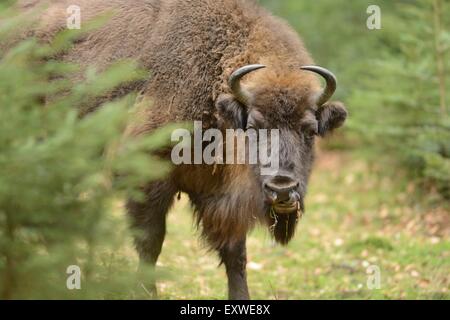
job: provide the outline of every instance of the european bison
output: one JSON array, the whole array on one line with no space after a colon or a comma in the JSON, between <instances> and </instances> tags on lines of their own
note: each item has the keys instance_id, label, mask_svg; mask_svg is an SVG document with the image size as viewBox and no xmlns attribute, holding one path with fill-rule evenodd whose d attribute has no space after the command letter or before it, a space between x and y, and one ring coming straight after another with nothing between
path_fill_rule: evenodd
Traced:
<instances>
[{"instance_id":1,"label":"european bison","mask_svg":"<svg viewBox=\"0 0 450 320\"><path fill-rule=\"evenodd\" d=\"M142 232L135 240L142 262L155 265L162 247L166 231L166 217L177 193L186 192L195 210L196 220L211 248L217 250L226 269L228 278L229 299L249 299L246 278L246 235L258 221L268 226L277 242L287 244L292 237L300 215L304 210L304 201L309 177L314 157L314 144L316 136L323 136L344 123L347 113L342 103L329 101L336 88L336 79L330 71L313 65L313 61L297 34L283 21L273 16L252 0L53 0L37 26L27 33L45 41L66 27L67 9L70 5L79 5L83 22L112 9L114 17L103 27L90 33L75 43L73 48L59 58L83 66L82 71L73 75L73 81L83 81L83 69L92 64L101 70L120 59L136 59L143 68L151 72L151 78L119 89L104 98L109 99L136 90L141 92L141 101L150 101L148 109L139 123L131 123L129 132L135 135L144 134L170 122L201 120L206 128L231 129L280 129L280 165L278 170L269 175L261 175L261 165L178 165L165 179L145 185L146 202L128 201L127 207L135 228ZM28 9L43 1L20 1L21 8ZM318 75L325 79L326 85L322 90ZM103 101L93 101L90 108L94 108ZM157 291L153 282L150 289Z\"/></svg>"}]
</instances>

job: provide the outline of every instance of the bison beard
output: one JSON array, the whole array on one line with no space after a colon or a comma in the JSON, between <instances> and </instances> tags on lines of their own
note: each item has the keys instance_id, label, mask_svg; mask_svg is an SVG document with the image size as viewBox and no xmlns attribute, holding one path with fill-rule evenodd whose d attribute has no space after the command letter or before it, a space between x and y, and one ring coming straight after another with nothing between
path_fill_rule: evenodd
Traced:
<instances>
[{"instance_id":1,"label":"bison beard","mask_svg":"<svg viewBox=\"0 0 450 320\"><path fill-rule=\"evenodd\" d=\"M245 236L256 224L257 222L265 219L271 235L277 243L284 245L288 244L295 234L296 227L304 212L304 203L300 202L300 207L298 211L290 213L277 213L273 208L265 209L253 207L244 197L247 196L244 191L241 193L234 193L228 196L222 195L218 197L212 197L204 198L190 194L191 201L195 209L196 223L197 227L201 230L203 238L215 249L220 249L226 246L232 246ZM229 216L224 213L235 213ZM234 205L236 208L227 208ZM240 199L235 199L240 196L243 197Z\"/></svg>"},{"instance_id":2,"label":"bison beard","mask_svg":"<svg viewBox=\"0 0 450 320\"><path fill-rule=\"evenodd\" d=\"M269 218L272 224L270 228L272 229L273 235L276 241L281 244L286 245L291 240L294 235L296 226L299 218L299 214L297 213L285 214L279 215L275 213Z\"/></svg>"},{"instance_id":3,"label":"bison beard","mask_svg":"<svg viewBox=\"0 0 450 320\"><path fill-rule=\"evenodd\" d=\"M296 227L304 212L304 206L301 201L299 211L286 214L277 214L273 208L269 209L269 213L267 217L269 228L271 234L274 238L276 242L286 246L295 235Z\"/></svg>"}]
</instances>

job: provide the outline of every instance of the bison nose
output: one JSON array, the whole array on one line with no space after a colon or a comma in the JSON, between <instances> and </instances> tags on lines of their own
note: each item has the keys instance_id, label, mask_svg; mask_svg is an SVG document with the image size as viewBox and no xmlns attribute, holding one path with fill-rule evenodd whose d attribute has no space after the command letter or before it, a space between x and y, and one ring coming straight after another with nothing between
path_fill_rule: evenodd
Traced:
<instances>
[{"instance_id":1,"label":"bison nose","mask_svg":"<svg viewBox=\"0 0 450 320\"><path fill-rule=\"evenodd\" d=\"M269 194L274 201L281 202L293 202L298 201L298 193L294 190L299 187L299 182L298 182L287 176L275 176L269 180L264 183L264 187L265 191Z\"/></svg>"}]
</instances>

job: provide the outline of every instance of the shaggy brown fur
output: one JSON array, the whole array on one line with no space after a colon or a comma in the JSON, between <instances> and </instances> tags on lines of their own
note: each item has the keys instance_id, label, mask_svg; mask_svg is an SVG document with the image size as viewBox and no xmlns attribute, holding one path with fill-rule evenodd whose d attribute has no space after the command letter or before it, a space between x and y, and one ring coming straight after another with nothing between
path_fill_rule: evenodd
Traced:
<instances>
[{"instance_id":1,"label":"shaggy brown fur","mask_svg":"<svg viewBox=\"0 0 450 320\"><path fill-rule=\"evenodd\" d=\"M223 130L227 119L217 109L222 104L239 108L244 107L232 97L227 81L234 70L249 64L265 64L267 68L250 74L243 79L242 84L253 95L248 107L248 115L259 119L261 127L282 129L282 167L291 168L300 179L299 192L304 197L313 159L313 140L305 138L303 128L318 126L323 129L322 134L341 125L346 115L344 107L331 104L319 110L313 100L321 89L316 76L309 72L299 70L301 66L314 64L312 59L295 32L284 22L269 13L252 0L54 0L36 26L24 32L24 36L35 36L44 41L50 41L57 32L66 27L66 8L70 5L81 6L82 24L107 11L113 12L113 18L103 27L90 33L75 43L72 49L62 55L60 59L81 65L81 71L72 75L72 81L83 81L84 69L93 64L101 71L120 59L134 59L152 75L148 80L123 87L89 105L87 113L104 101L137 90L153 105L140 114L142 121L130 124L128 132L134 135L147 133L169 122L201 120ZM231 298L248 298L245 280L245 238L250 229L259 221L274 227L274 235L277 241L285 245L293 236L298 215L271 217L265 204L261 183L255 176L255 169L247 165L207 166L178 166L166 180L150 184L146 187L147 201L142 203L130 202L128 206L137 227L143 229L145 234L136 241L143 261L155 263L161 249L165 232L165 216L176 193L182 190L188 194L194 206L198 222L211 247L218 250L227 268ZM23 10L29 10L42 1L30 0L19 2Z\"/></svg>"},{"instance_id":2,"label":"shaggy brown fur","mask_svg":"<svg viewBox=\"0 0 450 320\"><path fill-rule=\"evenodd\" d=\"M153 99L158 111L138 130L148 131L166 122L201 119L204 111L213 112L214 102L221 93L229 92L227 81L232 72L244 65L251 63L265 63L268 68L248 77L247 84L257 87L267 84L269 91L275 82L281 90L290 88L294 91L289 96L303 97L308 90L319 90L318 83L315 76L306 72L299 73L299 67L306 64L312 64L312 60L297 35L282 21L274 17L251 0L137 0L133 1L117 0L53 0L41 19L38 27L26 32L27 36L33 35L44 41L50 41L57 32L66 29L67 7L76 4L81 8L82 24L97 16L110 12L115 16L105 25L82 39L64 56L64 60L76 63L83 67L79 73L73 75L73 80L82 80L85 68L93 64L101 71L120 59L136 59L141 66L151 71L152 77L149 82L132 89L141 89ZM26 0L19 3L28 10L45 1Z\"/></svg>"}]
</instances>

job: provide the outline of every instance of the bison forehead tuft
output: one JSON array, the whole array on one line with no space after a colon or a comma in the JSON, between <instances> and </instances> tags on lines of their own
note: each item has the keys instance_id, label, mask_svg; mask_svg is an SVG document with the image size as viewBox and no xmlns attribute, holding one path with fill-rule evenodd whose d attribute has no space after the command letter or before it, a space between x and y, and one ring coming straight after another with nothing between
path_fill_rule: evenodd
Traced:
<instances>
[{"instance_id":1,"label":"bison forehead tuft","mask_svg":"<svg viewBox=\"0 0 450 320\"><path fill-rule=\"evenodd\" d=\"M287 73L272 71L264 72L265 70L257 76L251 79L248 86L253 98L252 100L251 107L256 109L262 113L269 122L275 122L280 124L299 123L307 110L315 107L315 100L321 89L320 85L316 77L310 74L306 74L300 70Z\"/></svg>"}]
</instances>

